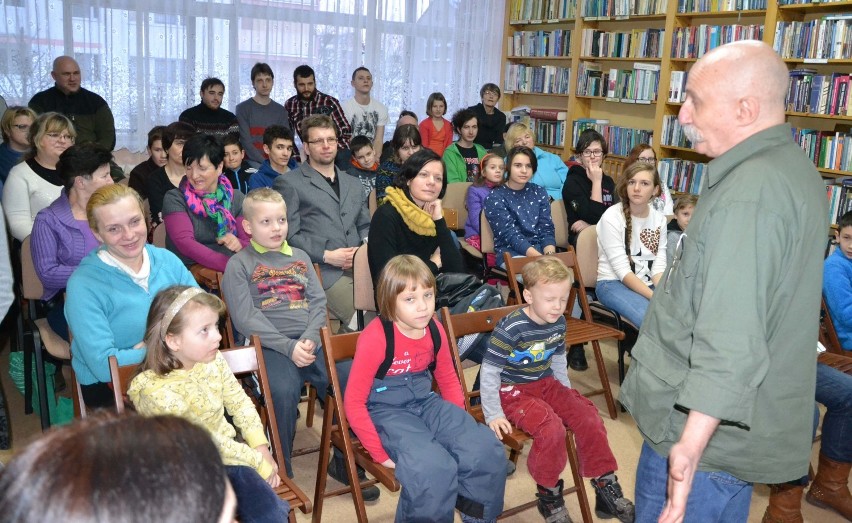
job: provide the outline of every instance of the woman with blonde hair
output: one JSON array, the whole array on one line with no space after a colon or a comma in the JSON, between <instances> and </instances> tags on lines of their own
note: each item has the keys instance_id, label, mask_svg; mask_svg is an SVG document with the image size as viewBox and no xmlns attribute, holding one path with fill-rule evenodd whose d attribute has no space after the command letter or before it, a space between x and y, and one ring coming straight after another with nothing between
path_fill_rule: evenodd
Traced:
<instances>
[{"instance_id":1,"label":"woman with blonde hair","mask_svg":"<svg viewBox=\"0 0 852 523\"><path fill-rule=\"evenodd\" d=\"M527 147L534 152L538 168L530 182L545 188L551 201L562 199L562 189L568 173L567 167L560 157L552 153L543 150L536 146L533 131L524 123L514 123L508 129L505 136L505 147L507 151L519 146Z\"/></svg>"}]
</instances>

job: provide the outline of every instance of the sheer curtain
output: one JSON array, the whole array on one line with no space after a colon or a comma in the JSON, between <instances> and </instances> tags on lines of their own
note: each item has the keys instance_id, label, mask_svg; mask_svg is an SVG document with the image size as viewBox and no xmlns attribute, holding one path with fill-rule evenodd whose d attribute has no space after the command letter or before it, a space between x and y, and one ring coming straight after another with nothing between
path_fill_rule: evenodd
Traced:
<instances>
[{"instance_id":1,"label":"sheer curtain","mask_svg":"<svg viewBox=\"0 0 852 523\"><path fill-rule=\"evenodd\" d=\"M388 105L392 126L401 109L413 110L422 120L428 95L437 90L447 97L450 112L479 102L478 88L487 81L499 84L501 47L505 2L461 0L149 0L4 0L0 7L3 19L0 23L0 93L9 105L26 104L32 95L54 84L50 76L53 58L65 54L74 56L81 66L84 87L105 97L116 118L117 148L144 149L147 131L154 125L173 122L183 110L200 102L199 85L206 76L218 76L226 85L224 107L233 111L237 103L253 95L249 72L257 61L269 63L275 73L274 99L282 103L295 93L291 71L303 62L315 68L318 89L343 101L352 97L351 72L364 64L374 75L373 97Z\"/></svg>"}]
</instances>

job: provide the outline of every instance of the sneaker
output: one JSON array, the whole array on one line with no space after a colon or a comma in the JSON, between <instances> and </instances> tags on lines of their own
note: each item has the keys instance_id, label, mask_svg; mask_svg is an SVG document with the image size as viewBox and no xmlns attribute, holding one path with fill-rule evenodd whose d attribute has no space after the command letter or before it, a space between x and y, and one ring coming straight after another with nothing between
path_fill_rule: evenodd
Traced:
<instances>
[{"instance_id":1,"label":"sneaker","mask_svg":"<svg viewBox=\"0 0 852 523\"><path fill-rule=\"evenodd\" d=\"M327 470L328 475L337 481L345 485L349 485L349 481L347 475L344 460L340 457L334 456L330 461ZM364 501L375 501L379 499L380 495L380 489L374 485L366 486L361 489ZM360 482L367 479L363 468L356 465L357 475Z\"/></svg>"},{"instance_id":2,"label":"sneaker","mask_svg":"<svg viewBox=\"0 0 852 523\"><path fill-rule=\"evenodd\" d=\"M506 477L510 476L515 473L516 469L516 464L512 462L513 461L507 459L507 464Z\"/></svg>"},{"instance_id":3,"label":"sneaker","mask_svg":"<svg viewBox=\"0 0 852 523\"><path fill-rule=\"evenodd\" d=\"M545 523L573 523L569 515L562 495L564 481L560 479L555 487L550 488L537 485L538 492L535 494L538 499L537 506L539 512L545 519Z\"/></svg>"},{"instance_id":4,"label":"sneaker","mask_svg":"<svg viewBox=\"0 0 852 523\"><path fill-rule=\"evenodd\" d=\"M596 499L595 512L598 518L605 519L617 518L620 522L630 523L634 522L635 512L634 504L623 496L622 489L615 474L610 473L590 481L596 493Z\"/></svg>"},{"instance_id":5,"label":"sneaker","mask_svg":"<svg viewBox=\"0 0 852 523\"><path fill-rule=\"evenodd\" d=\"M570 368L577 371L584 371L588 369L588 364L586 358L584 346L582 343L577 345L573 345L569 347L568 360Z\"/></svg>"}]
</instances>

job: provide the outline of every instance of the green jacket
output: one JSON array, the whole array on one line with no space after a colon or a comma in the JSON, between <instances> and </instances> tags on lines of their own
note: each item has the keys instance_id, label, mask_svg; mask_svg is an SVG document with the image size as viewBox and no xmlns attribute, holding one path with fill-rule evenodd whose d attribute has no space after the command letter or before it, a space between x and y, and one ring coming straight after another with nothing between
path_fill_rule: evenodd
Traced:
<instances>
[{"instance_id":1,"label":"green jacket","mask_svg":"<svg viewBox=\"0 0 852 523\"><path fill-rule=\"evenodd\" d=\"M443 155L443 160L446 166L446 183L467 182L467 167L465 161L456 145L457 142L454 143L447 147ZM474 147L476 150L478 159L481 161L487 152L481 145L474 143Z\"/></svg>"},{"instance_id":2,"label":"green jacket","mask_svg":"<svg viewBox=\"0 0 852 523\"><path fill-rule=\"evenodd\" d=\"M682 247L656 289L632 354L633 360L619 399L632 414L647 443L660 455L667 456L672 445L679 440L690 408L722 420L701 458L701 471L725 471L742 480L769 484L789 481L807 474L811 447L815 381L816 350L822 274L822 258L828 227L824 184L810 161L792 141L789 124L782 124L757 133L710 162L697 208L682 239Z\"/></svg>"}]
</instances>

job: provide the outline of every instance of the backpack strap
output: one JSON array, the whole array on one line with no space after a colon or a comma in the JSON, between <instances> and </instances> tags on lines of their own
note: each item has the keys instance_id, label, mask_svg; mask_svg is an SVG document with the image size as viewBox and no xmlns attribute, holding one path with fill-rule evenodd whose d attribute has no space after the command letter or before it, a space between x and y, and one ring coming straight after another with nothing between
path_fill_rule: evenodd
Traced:
<instances>
[{"instance_id":1,"label":"backpack strap","mask_svg":"<svg viewBox=\"0 0 852 523\"><path fill-rule=\"evenodd\" d=\"M393 362L393 358L395 345L393 323L392 321L381 318L386 343L384 360L377 370L375 377L377 379L384 379ZM428 324L429 332L432 340L434 353L432 361L428 367L429 371L434 373L438 352L441 346L440 332L433 317Z\"/></svg>"}]
</instances>

